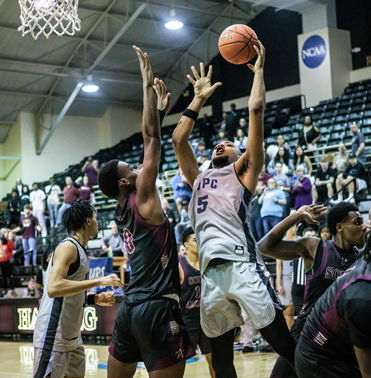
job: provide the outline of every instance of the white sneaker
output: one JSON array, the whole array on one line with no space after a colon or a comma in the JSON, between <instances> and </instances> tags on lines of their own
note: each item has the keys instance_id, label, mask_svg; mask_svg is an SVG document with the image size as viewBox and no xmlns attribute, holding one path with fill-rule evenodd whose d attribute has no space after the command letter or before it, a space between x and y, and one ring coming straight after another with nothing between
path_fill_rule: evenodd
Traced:
<instances>
[{"instance_id":1,"label":"white sneaker","mask_svg":"<svg viewBox=\"0 0 371 378\"><path fill-rule=\"evenodd\" d=\"M329 203L333 204L337 204L341 203L341 200L340 199L334 200L333 199L329 201L331 202Z\"/></svg>"},{"instance_id":2,"label":"white sneaker","mask_svg":"<svg viewBox=\"0 0 371 378\"><path fill-rule=\"evenodd\" d=\"M350 197L350 196L344 200L344 202L355 203L355 201L354 196Z\"/></svg>"}]
</instances>

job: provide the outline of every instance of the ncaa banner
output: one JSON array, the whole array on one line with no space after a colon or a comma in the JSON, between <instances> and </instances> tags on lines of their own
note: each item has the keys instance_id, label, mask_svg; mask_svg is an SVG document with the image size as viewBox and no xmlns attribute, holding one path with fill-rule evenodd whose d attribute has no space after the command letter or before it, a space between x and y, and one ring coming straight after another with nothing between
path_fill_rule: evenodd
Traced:
<instances>
[{"instance_id":1,"label":"ncaa banner","mask_svg":"<svg viewBox=\"0 0 371 378\"><path fill-rule=\"evenodd\" d=\"M302 60L305 65L309 68L313 69L319 67L325 59L327 50L325 41L321 36L317 35L313 35L307 39L303 45L302 50Z\"/></svg>"},{"instance_id":2,"label":"ncaa banner","mask_svg":"<svg viewBox=\"0 0 371 378\"><path fill-rule=\"evenodd\" d=\"M98 258L90 259L89 262L89 279L93 279L102 278L113 273L113 258L111 257L109 258ZM97 293L100 292L107 291L107 289L112 289L109 287L101 287L99 286L95 289L97 289Z\"/></svg>"}]
</instances>

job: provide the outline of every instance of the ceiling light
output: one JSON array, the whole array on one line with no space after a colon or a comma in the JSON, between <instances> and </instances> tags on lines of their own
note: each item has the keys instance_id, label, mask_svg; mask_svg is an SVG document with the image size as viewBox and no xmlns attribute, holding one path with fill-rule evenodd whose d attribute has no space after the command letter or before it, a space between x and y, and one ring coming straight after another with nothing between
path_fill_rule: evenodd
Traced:
<instances>
[{"instance_id":1,"label":"ceiling light","mask_svg":"<svg viewBox=\"0 0 371 378\"><path fill-rule=\"evenodd\" d=\"M179 21L170 21L165 24L165 26L166 28L172 30L181 29L179 28L183 27L183 23Z\"/></svg>"},{"instance_id":2,"label":"ceiling light","mask_svg":"<svg viewBox=\"0 0 371 378\"><path fill-rule=\"evenodd\" d=\"M361 49L360 47L356 47L351 49L352 53L358 53L362 50Z\"/></svg>"},{"instance_id":3,"label":"ceiling light","mask_svg":"<svg viewBox=\"0 0 371 378\"><path fill-rule=\"evenodd\" d=\"M92 84L86 84L88 85L84 85L82 88L83 91L86 92L90 93L95 92L99 90L99 86Z\"/></svg>"}]
</instances>

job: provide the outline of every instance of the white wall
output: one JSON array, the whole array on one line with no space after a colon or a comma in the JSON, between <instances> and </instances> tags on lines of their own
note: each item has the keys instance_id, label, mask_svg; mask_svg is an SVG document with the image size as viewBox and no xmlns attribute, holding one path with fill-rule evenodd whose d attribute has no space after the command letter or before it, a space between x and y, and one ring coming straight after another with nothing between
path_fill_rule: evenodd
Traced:
<instances>
[{"instance_id":1,"label":"white wall","mask_svg":"<svg viewBox=\"0 0 371 378\"><path fill-rule=\"evenodd\" d=\"M371 79L371 66L367 67L366 67L356 70L350 72L350 82L357 82L363 80Z\"/></svg>"}]
</instances>

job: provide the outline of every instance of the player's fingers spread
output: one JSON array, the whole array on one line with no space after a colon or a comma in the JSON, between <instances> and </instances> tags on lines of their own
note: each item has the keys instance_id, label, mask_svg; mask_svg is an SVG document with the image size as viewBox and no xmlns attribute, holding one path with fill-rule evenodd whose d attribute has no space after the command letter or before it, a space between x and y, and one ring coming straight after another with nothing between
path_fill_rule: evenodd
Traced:
<instances>
[{"instance_id":1,"label":"player's fingers spread","mask_svg":"<svg viewBox=\"0 0 371 378\"><path fill-rule=\"evenodd\" d=\"M218 87L223 85L222 84L221 82L218 82L216 83L212 86L213 91L214 90Z\"/></svg>"},{"instance_id":2,"label":"player's fingers spread","mask_svg":"<svg viewBox=\"0 0 371 378\"><path fill-rule=\"evenodd\" d=\"M204 78L205 76L205 70L204 65L201 61L200 65L200 69L201 77Z\"/></svg>"},{"instance_id":3,"label":"player's fingers spread","mask_svg":"<svg viewBox=\"0 0 371 378\"><path fill-rule=\"evenodd\" d=\"M195 78L197 79L195 80L199 80L200 78L200 77L194 66L192 66L191 69L193 73Z\"/></svg>"},{"instance_id":4,"label":"player's fingers spread","mask_svg":"<svg viewBox=\"0 0 371 378\"><path fill-rule=\"evenodd\" d=\"M251 64L247 64L248 67L253 71L254 70L254 66Z\"/></svg>"},{"instance_id":5,"label":"player's fingers spread","mask_svg":"<svg viewBox=\"0 0 371 378\"><path fill-rule=\"evenodd\" d=\"M188 80L194 85L195 85L195 80L191 78L193 77L189 76L191 75L187 75Z\"/></svg>"},{"instance_id":6,"label":"player's fingers spread","mask_svg":"<svg viewBox=\"0 0 371 378\"><path fill-rule=\"evenodd\" d=\"M212 65L210 65L209 68L207 76L210 80L212 76Z\"/></svg>"}]
</instances>

